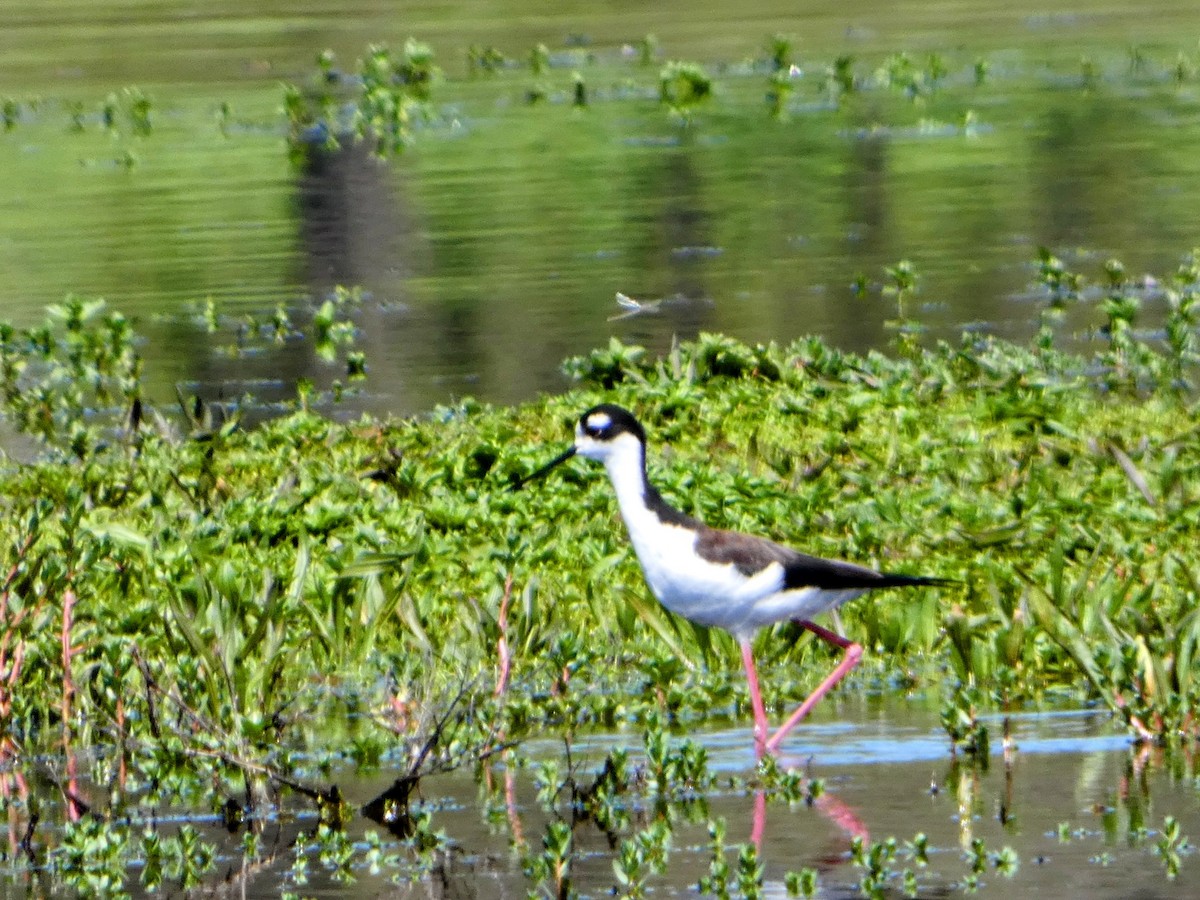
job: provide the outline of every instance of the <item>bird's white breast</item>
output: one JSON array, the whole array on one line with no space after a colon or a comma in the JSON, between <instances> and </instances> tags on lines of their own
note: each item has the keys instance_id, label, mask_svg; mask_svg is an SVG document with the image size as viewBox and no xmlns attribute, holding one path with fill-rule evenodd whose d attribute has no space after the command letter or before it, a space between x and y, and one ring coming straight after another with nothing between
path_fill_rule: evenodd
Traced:
<instances>
[{"instance_id":1,"label":"bird's white breast","mask_svg":"<svg viewBox=\"0 0 1200 900\"><path fill-rule=\"evenodd\" d=\"M696 552L697 531L689 528L664 522L645 503L641 460L606 460L630 539L648 584L657 599L671 611L698 623L723 627L737 634L752 632L759 624L752 624L755 604L779 591L783 580L782 568L776 563L752 576L743 575L734 565L709 562Z\"/></svg>"}]
</instances>

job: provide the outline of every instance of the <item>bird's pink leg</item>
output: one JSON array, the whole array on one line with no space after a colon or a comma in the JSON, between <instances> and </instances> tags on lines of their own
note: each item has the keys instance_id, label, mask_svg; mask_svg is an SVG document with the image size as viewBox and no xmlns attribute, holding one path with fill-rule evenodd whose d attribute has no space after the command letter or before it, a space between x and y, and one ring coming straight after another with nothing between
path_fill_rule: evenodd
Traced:
<instances>
[{"instance_id":1,"label":"bird's pink leg","mask_svg":"<svg viewBox=\"0 0 1200 900\"><path fill-rule=\"evenodd\" d=\"M766 752L775 753L786 734L807 715L819 700L859 663L863 653L861 645L850 641L831 631L808 621L798 621L799 625L812 632L818 637L843 649L845 653L842 660L834 670L811 694L765 744ZM752 681L752 692L756 693L757 683ZM761 697L758 702L761 706Z\"/></svg>"},{"instance_id":2,"label":"bird's pink leg","mask_svg":"<svg viewBox=\"0 0 1200 900\"><path fill-rule=\"evenodd\" d=\"M739 642L741 647L742 659L748 682L753 713L755 722L754 731L756 756L761 757L766 749L766 741L769 728L752 653L751 643L744 639Z\"/></svg>"}]
</instances>

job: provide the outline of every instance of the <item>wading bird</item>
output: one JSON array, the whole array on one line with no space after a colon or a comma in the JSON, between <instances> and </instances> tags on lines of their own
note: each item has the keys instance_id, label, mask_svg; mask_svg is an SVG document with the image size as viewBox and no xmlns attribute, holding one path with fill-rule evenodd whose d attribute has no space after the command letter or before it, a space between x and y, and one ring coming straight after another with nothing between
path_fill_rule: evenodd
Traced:
<instances>
[{"instance_id":1,"label":"wading bird","mask_svg":"<svg viewBox=\"0 0 1200 900\"><path fill-rule=\"evenodd\" d=\"M601 404L583 413L578 422L572 447L513 485L514 489L544 474L576 455L603 463L615 491L621 513L646 580L654 596L669 610L699 624L724 628L738 640L748 683L755 723L756 754L776 752L786 734L809 713L813 706L860 662L862 647L810 620L872 589L950 584L946 579L883 573L854 564L810 556L760 537L711 527L669 506L649 481L646 472L646 437L643 427L628 410L613 404ZM768 739L768 724L751 648L751 640L759 628L790 619L845 652L836 668Z\"/></svg>"}]
</instances>

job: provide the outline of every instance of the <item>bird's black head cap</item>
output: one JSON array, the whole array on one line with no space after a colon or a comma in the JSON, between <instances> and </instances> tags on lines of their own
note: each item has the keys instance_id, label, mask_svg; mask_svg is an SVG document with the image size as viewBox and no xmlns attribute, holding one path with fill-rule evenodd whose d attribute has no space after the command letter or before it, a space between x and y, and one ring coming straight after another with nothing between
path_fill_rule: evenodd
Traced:
<instances>
[{"instance_id":1,"label":"bird's black head cap","mask_svg":"<svg viewBox=\"0 0 1200 900\"><path fill-rule=\"evenodd\" d=\"M579 432L594 440L604 442L610 441L625 433L633 434L643 445L647 442L645 432L640 423L632 413L617 404L605 403L593 407L582 414L579 421Z\"/></svg>"}]
</instances>

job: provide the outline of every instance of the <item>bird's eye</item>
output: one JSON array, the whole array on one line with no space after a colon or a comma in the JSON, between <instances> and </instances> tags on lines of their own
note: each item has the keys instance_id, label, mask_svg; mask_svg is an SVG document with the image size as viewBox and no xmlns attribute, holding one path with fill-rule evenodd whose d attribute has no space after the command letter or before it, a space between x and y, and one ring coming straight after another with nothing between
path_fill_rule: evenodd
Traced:
<instances>
[{"instance_id":1,"label":"bird's eye","mask_svg":"<svg viewBox=\"0 0 1200 900\"><path fill-rule=\"evenodd\" d=\"M611 419L607 416L602 414L596 414L587 418L583 423L583 430L586 435L592 438L601 438L610 430L612 423Z\"/></svg>"}]
</instances>

